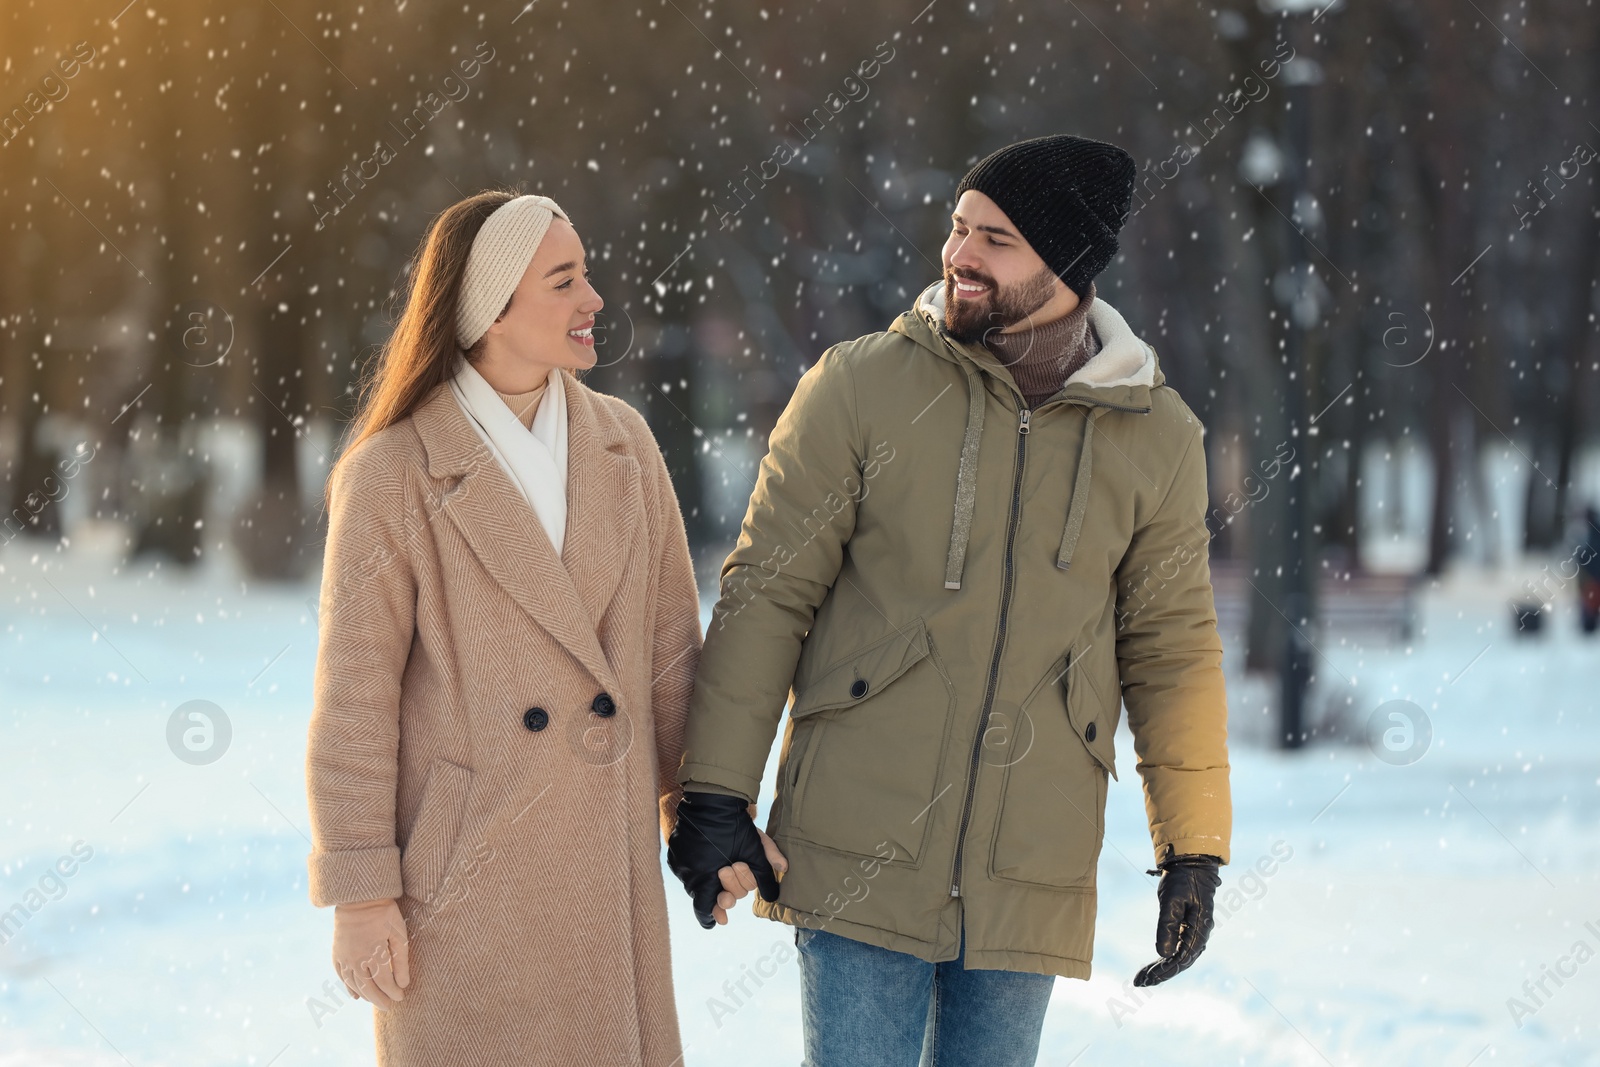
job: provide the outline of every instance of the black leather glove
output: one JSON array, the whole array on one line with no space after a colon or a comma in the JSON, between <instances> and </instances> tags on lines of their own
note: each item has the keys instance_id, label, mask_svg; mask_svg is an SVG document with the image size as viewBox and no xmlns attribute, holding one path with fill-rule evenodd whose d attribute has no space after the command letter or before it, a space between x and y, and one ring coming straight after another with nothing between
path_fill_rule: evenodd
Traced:
<instances>
[{"instance_id":1,"label":"black leather glove","mask_svg":"<svg viewBox=\"0 0 1600 1067\"><path fill-rule=\"evenodd\" d=\"M695 914L702 927L709 929L716 925L713 911L723 887L717 871L741 861L749 865L762 898L770 902L779 899L778 881L766 854L745 800L741 797L710 793L685 791L678 807L677 822L668 839L667 862L670 870L678 877L693 900Z\"/></svg>"},{"instance_id":2,"label":"black leather glove","mask_svg":"<svg viewBox=\"0 0 1600 1067\"><path fill-rule=\"evenodd\" d=\"M1220 884L1220 858L1207 855L1179 855L1170 857L1159 864L1162 874L1158 889L1159 912L1156 948L1162 959L1143 967L1133 980L1136 987L1155 986L1190 967L1203 951L1214 924L1213 907L1215 890Z\"/></svg>"}]
</instances>

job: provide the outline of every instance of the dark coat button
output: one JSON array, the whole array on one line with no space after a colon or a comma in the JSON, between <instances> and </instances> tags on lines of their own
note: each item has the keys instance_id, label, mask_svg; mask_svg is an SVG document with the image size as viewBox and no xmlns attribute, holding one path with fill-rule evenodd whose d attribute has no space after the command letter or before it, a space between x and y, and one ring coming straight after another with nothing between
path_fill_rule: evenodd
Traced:
<instances>
[{"instance_id":1,"label":"dark coat button","mask_svg":"<svg viewBox=\"0 0 1600 1067\"><path fill-rule=\"evenodd\" d=\"M607 694L603 692L596 696L592 702L591 708L594 713L602 717L610 717L616 714L617 709L614 700Z\"/></svg>"},{"instance_id":2,"label":"dark coat button","mask_svg":"<svg viewBox=\"0 0 1600 1067\"><path fill-rule=\"evenodd\" d=\"M867 682L862 679L857 679L852 685L850 692L852 697L858 699L864 696L867 692L869 687Z\"/></svg>"},{"instance_id":3,"label":"dark coat button","mask_svg":"<svg viewBox=\"0 0 1600 1067\"><path fill-rule=\"evenodd\" d=\"M544 708L534 707L527 710L523 717L524 726L529 730L536 732L544 730L549 724L550 718L549 714Z\"/></svg>"},{"instance_id":4,"label":"dark coat button","mask_svg":"<svg viewBox=\"0 0 1600 1067\"><path fill-rule=\"evenodd\" d=\"M1088 742L1093 742L1097 735L1097 727L1095 722L1092 721L1086 726L1084 734L1085 738Z\"/></svg>"}]
</instances>

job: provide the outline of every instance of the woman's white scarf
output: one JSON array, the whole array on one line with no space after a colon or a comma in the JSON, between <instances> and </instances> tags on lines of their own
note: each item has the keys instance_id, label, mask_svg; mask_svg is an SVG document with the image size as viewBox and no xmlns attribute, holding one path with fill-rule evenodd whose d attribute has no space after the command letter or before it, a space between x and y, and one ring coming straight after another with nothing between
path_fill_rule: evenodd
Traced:
<instances>
[{"instance_id":1,"label":"woman's white scarf","mask_svg":"<svg viewBox=\"0 0 1600 1067\"><path fill-rule=\"evenodd\" d=\"M562 552L566 522L567 450L567 415L563 372L558 368L550 369L548 384L529 430L490 384L464 359L458 372L450 381L451 389L463 411L511 479L534 510L559 559Z\"/></svg>"}]
</instances>

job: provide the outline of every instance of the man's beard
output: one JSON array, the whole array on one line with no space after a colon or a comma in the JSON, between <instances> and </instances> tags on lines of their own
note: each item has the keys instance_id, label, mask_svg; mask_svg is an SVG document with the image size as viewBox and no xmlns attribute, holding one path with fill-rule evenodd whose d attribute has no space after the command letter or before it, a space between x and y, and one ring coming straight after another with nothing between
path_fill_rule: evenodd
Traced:
<instances>
[{"instance_id":1,"label":"man's beard","mask_svg":"<svg viewBox=\"0 0 1600 1067\"><path fill-rule=\"evenodd\" d=\"M981 342L990 332L999 332L1027 319L1054 296L1056 276L1047 266L1026 281L1002 288L990 277L971 271L962 271L959 275L952 269L947 269L945 276L945 327L952 337L964 343ZM955 296L956 277L988 286L988 293L982 299L962 299Z\"/></svg>"}]
</instances>

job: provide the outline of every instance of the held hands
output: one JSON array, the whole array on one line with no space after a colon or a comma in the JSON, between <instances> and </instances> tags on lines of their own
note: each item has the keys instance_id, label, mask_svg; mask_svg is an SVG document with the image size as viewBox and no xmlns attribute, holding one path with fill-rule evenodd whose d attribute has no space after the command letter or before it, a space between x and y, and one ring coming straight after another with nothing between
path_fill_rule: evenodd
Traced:
<instances>
[{"instance_id":1,"label":"held hands","mask_svg":"<svg viewBox=\"0 0 1600 1067\"><path fill-rule=\"evenodd\" d=\"M758 877L747 862L737 861L733 865L719 868L717 873L721 890L716 897L716 904L712 909L712 916L716 925L727 925L729 912L738 901L760 887ZM776 875L787 871L786 858L767 834L757 828L765 860ZM777 899L778 891L775 882L770 896L761 888L762 897L770 901ZM751 805L751 818L754 819L754 805Z\"/></svg>"},{"instance_id":2,"label":"held hands","mask_svg":"<svg viewBox=\"0 0 1600 1067\"><path fill-rule=\"evenodd\" d=\"M759 889L762 898L770 902L779 899L777 874L787 870L787 861L770 838L753 824L754 805L749 805L740 797L711 793L686 791L679 804L677 822L668 840L667 864L693 899L695 915L704 929L727 924L727 910L752 890Z\"/></svg>"},{"instance_id":3,"label":"held hands","mask_svg":"<svg viewBox=\"0 0 1600 1067\"><path fill-rule=\"evenodd\" d=\"M336 906L333 954L334 967L353 998L366 998L380 1010L387 1011L404 998L403 989L409 985L409 949L404 921L396 900L384 899Z\"/></svg>"},{"instance_id":4,"label":"held hands","mask_svg":"<svg viewBox=\"0 0 1600 1067\"><path fill-rule=\"evenodd\" d=\"M1159 863L1162 874L1158 889L1159 912L1156 948L1162 959L1143 967L1132 982L1136 987L1155 986L1190 967L1203 951L1214 924L1213 911L1214 892L1220 883L1220 858L1206 855L1176 855Z\"/></svg>"}]
</instances>

